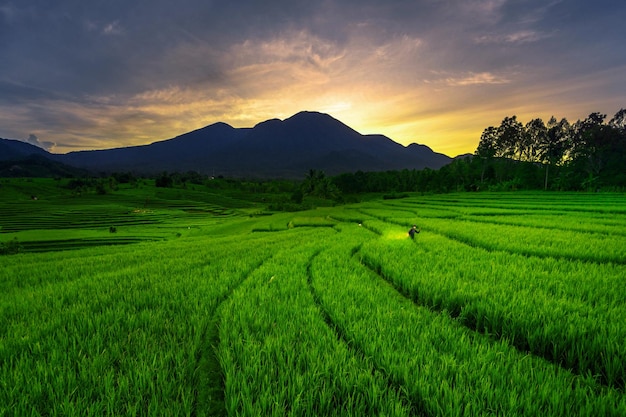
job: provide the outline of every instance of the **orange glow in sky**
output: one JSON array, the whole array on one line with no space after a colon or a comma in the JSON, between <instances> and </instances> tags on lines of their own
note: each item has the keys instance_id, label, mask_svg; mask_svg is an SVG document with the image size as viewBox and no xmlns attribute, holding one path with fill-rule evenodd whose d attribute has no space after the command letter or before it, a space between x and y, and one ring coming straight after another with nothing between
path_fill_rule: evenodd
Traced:
<instances>
[{"instance_id":1,"label":"orange glow in sky","mask_svg":"<svg viewBox=\"0 0 626 417\"><path fill-rule=\"evenodd\" d=\"M139 145L166 139L221 121L236 127L249 127L271 118L285 119L303 110L325 112L363 134L382 134L404 145L417 142L449 156L474 152L485 127L498 125L504 117L516 115L523 123L540 116L545 122L553 115L573 122L597 111L611 116L626 104L626 52L623 45L626 32L616 9L626 9L620 2L609 11L580 0L564 2L493 0L470 0L391 2L337 0L302 4L285 0L226 2L188 0L184 9L164 0L153 0L150 5L116 8L103 4L84 9L64 1L30 7L15 2L0 7L0 26L5 28L0 48L4 65L0 64L0 137L23 140L32 136L54 153Z\"/></svg>"}]
</instances>

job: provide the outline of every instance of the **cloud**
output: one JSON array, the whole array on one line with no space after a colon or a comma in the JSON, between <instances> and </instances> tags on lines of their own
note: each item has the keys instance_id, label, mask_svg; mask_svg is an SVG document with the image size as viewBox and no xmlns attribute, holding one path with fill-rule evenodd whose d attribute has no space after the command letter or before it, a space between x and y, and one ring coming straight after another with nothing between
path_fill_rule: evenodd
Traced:
<instances>
[{"instance_id":1,"label":"cloud","mask_svg":"<svg viewBox=\"0 0 626 417\"><path fill-rule=\"evenodd\" d=\"M506 84L511 83L509 79L499 76L489 72L484 72L480 73L471 73L463 77L459 78L450 78L446 79L446 83L451 86L465 86L474 85L497 84Z\"/></svg>"},{"instance_id":2,"label":"cloud","mask_svg":"<svg viewBox=\"0 0 626 417\"><path fill-rule=\"evenodd\" d=\"M292 93L296 90L316 88L328 84L341 67L347 53L345 49L335 43L311 34L305 30L287 33L268 39L248 39L241 43L233 45L228 53L223 55L220 66L228 81L221 86L242 97L252 98L269 94L275 97L282 94Z\"/></svg>"},{"instance_id":3,"label":"cloud","mask_svg":"<svg viewBox=\"0 0 626 417\"><path fill-rule=\"evenodd\" d=\"M383 133L403 143L419 140L438 150L466 140L466 151L472 151L482 128L513 112L552 108L555 114L575 104L590 111L614 112L613 103L624 98L624 55L615 53L622 47L625 31L619 19L625 7L619 2L607 9L581 0L391 0L331 0L308 2L284 0L221 2L195 0L135 2L102 2L86 7L79 1L30 0L27 4L0 0L0 126L3 135L23 138L28 131L57 143L56 150L95 149L142 144L171 137L221 120L237 127L248 127L271 117L285 118L301 110L326 111L364 133Z\"/></svg>"},{"instance_id":4,"label":"cloud","mask_svg":"<svg viewBox=\"0 0 626 417\"><path fill-rule=\"evenodd\" d=\"M511 83L511 79L509 77L502 75L498 75L492 72L481 72L477 73L471 72L464 73L456 76L447 76L441 77L444 74L435 72L440 78L435 79L434 81L428 80L423 81L427 84L444 84L451 87L457 87L481 85L498 85Z\"/></svg>"},{"instance_id":5,"label":"cloud","mask_svg":"<svg viewBox=\"0 0 626 417\"><path fill-rule=\"evenodd\" d=\"M102 32L104 35L111 36L120 35L124 33L124 31L118 21L114 21L107 24L103 27Z\"/></svg>"},{"instance_id":6,"label":"cloud","mask_svg":"<svg viewBox=\"0 0 626 417\"><path fill-rule=\"evenodd\" d=\"M226 63L229 67L243 67L249 65L260 65L280 62L287 63L305 64L322 70L326 69L335 62L344 57L346 52L334 42L324 39L305 30L291 30L266 39L248 39L231 47L229 53L225 55Z\"/></svg>"},{"instance_id":7,"label":"cloud","mask_svg":"<svg viewBox=\"0 0 626 417\"><path fill-rule=\"evenodd\" d=\"M32 134L30 134L28 138L25 142L30 144L41 148L47 150L45 151L49 151L52 149L56 146L56 143L48 141L40 141L36 135Z\"/></svg>"},{"instance_id":8,"label":"cloud","mask_svg":"<svg viewBox=\"0 0 626 417\"><path fill-rule=\"evenodd\" d=\"M96 33L100 34L104 36L115 36L122 35L126 32L118 20L103 22L99 21L88 18L83 18L81 21L82 27L86 32L91 33Z\"/></svg>"},{"instance_id":9,"label":"cloud","mask_svg":"<svg viewBox=\"0 0 626 417\"><path fill-rule=\"evenodd\" d=\"M503 12L503 7L507 2L507 0L460 0L459 5L460 9L469 15L476 17L480 17L484 19L499 20Z\"/></svg>"},{"instance_id":10,"label":"cloud","mask_svg":"<svg viewBox=\"0 0 626 417\"><path fill-rule=\"evenodd\" d=\"M532 30L519 30L521 31L503 34L492 34L482 35L475 37L475 42L478 44L520 44L536 42L552 36L550 34Z\"/></svg>"},{"instance_id":11,"label":"cloud","mask_svg":"<svg viewBox=\"0 0 626 417\"><path fill-rule=\"evenodd\" d=\"M0 106L4 103L9 106L35 100L60 98L61 96L53 91L23 84L23 83L9 79L0 79Z\"/></svg>"}]
</instances>

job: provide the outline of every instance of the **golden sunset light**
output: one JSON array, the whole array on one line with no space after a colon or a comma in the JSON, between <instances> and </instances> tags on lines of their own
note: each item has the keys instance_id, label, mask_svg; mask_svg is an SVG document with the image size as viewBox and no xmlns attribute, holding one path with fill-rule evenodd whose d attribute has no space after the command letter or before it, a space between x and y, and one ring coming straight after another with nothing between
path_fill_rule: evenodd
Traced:
<instances>
[{"instance_id":1,"label":"golden sunset light","mask_svg":"<svg viewBox=\"0 0 626 417\"><path fill-rule=\"evenodd\" d=\"M0 0L0 417L42 416L439 417L626 417L626 0Z\"/></svg>"},{"instance_id":2,"label":"golden sunset light","mask_svg":"<svg viewBox=\"0 0 626 417\"><path fill-rule=\"evenodd\" d=\"M151 3L143 7L112 10L105 6L77 9L63 2L27 8L11 2L0 6L3 41L0 46L5 62L0 69L0 136L23 140L33 134L54 153L131 146L167 139L216 122L224 122L236 127L250 127L272 118L284 119L302 110L325 112L363 134L382 134L402 144L419 143L450 156L475 152L482 130L514 114L520 119L563 117L576 121L595 111L612 114L624 105L626 65L624 55L613 53L624 46L619 35L603 29L610 26L618 14L591 7L584 2L526 2L523 7L511 1L474 0L470 2L370 2L330 1L317 5L298 6L278 1L259 7L255 2L232 5L189 1L186 8L174 11L168 2ZM40 31L24 37L21 32L33 28ZM77 40L71 50L65 46L69 39Z\"/></svg>"}]
</instances>

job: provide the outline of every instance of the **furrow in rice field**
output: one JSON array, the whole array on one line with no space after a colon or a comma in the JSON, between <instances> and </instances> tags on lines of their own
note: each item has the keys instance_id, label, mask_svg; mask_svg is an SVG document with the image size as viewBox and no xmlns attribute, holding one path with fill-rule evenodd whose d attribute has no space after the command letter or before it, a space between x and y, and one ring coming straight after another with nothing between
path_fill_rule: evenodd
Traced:
<instances>
[{"instance_id":1,"label":"furrow in rice field","mask_svg":"<svg viewBox=\"0 0 626 417\"><path fill-rule=\"evenodd\" d=\"M428 417L529 416L625 417L626 413L626 299L625 291L626 197L623 193L466 193L439 195L402 194L386 200L363 196L365 202L297 211L272 212L261 194L239 200L208 185L186 188L123 187L104 195L69 192L53 180L3 181L0 228L0 416L135 416L142 415L221 416L419 416ZM421 230L412 240L406 232L415 223ZM269 197L289 201L288 192ZM137 240L137 244L104 245Z\"/></svg>"},{"instance_id":2,"label":"furrow in rice field","mask_svg":"<svg viewBox=\"0 0 626 417\"><path fill-rule=\"evenodd\" d=\"M626 245L626 234L616 233L567 230L556 230L540 227L500 224L475 221L470 219L421 217L416 214L412 216L404 216L400 213L381 209L367 209L363 212L384 222L407 227L411 224L419 224L422 229L442 235L473 247L483 248L489 251L503 251L511 253L545 258L549 257L574 261L626 264L626 253L623 249Z\"/></svg>"},{"instance_id":3,"label":"furrow in rice field","mask_svg":"<svg viewBox=\"0 0 626 417\"><path fill-rule=\"evenodd\" d=\"M221 324L227 327L228 323L220 323L220 307L238 287L242 285L270 256L255 265L238 281L233 283L226 292L216 297L214 307L209 313L199 340L200 340L196 355L197 390L195 391L194 416L211 416L218 417L227 415L224 394L224 373L221 366L218 354L220 343L219 331Z\"/></svg>"},{"instance_id":4,"label":"furrow in rice field","mask_svg":"<svg viewBox=\"0 0 626 417\"><path fill-rule=\"evenodd\" d=\"M228 295L238 283L271 254L271 246L261 245L250 251L256 243L255 238L239 246L234 239L215 239L211 245L199 245L191 241L146 246L127 253L108 251L113 255L110 259L100 256L92 249L39 255L37 259L57 259L56 268L63 266L65 270L54 271L53 265L49 264L51 276L35 278L47 262L22 263L19 274L30 281L17 288L13 296L0 298L0 379L8 384L0 386L0 414L25 415L117 415L144 414L192 415L200 376L196 365L202 349L206 349L205 332L220 299ZM280 242L282 237L264 243ZM158 263L145 261L149 259L159 259ZM98 264L102 264L104 272L99 271ZM26 254L24 260L36 255Z\"/></svg>"},{"instance_id":5,"label":"furrow in rice field","mask_svg":"<svg viewBox=\"0 0 626 417\"><path fill-rule=\"evenodd\" d=\"M312 257L324 246L334 239L335 233L326 228L317 228L293 234L294 244L290 249L284 247L258 269L232 295L221 308L221 322L229 324L220 328L220 357L225 374L226 406L229 415L261 415L265 416L304 415L347 416L380 415L406 416L410 414L396 392L390 390L384 378L351 352L348 348L326 324L308 288L307 269Z\"/></svg>"},{"instance_id":6,"label":"furrow in rice field","mask_svg":"<svg viewBox=\"0 0 626 417\"><path fill-rule=\"evenodd\" d=\"M623 265L578 263L552 259L530 259L501 252L489 252L469 247L424 231L415 242L390 238L395 235L389 231L387 237L364 244L360 252L364 264L390 282L402 293L415 302L437 311L446 311L466 326L499 339L505 339L522 351L546 358L565 368L581 374L591 373L598 381L611 387L624 388L626 350L618 340L626 340L626 333L614 322L626 319L626 312L620 290L625 272Z\"/></svg>"},{"instance_id":7,"label":"furrow in rice field","mask_svg":"<svg viewBox=\"0 0 626 417\"><path fill-rule=\"evenodd\" d=\"M505 339L499 340L468 330L458 321L445 314L421 306L401 295L395 288L359 263L359 256L350 256L350 248L337 245L322 252L314 258L311 269L313 287L333 323L342 329L342 337L382 368L412 401L414 406L421 414L431 416L534 415L551 416L574 415L608 415L617 416L626 411L626 403L622 394L613 389L600 386L591 377L575 375L564 369L542 359L517 350Z\"/></svg>"},{"instance_id":8,"label":"furrow in rice field","mask_svg":"<svg viewBox=\"0 0 626 417\"><path fill-rule=\"evenodd\" d=\"M388 381L389 389L395 391L408 410L410 416L425 416L423 405L414 405L420 401L413 399L407 398L405 391L398 381L394 381L385 369L377 366L368 357L361 347L355 344L350 342L350 338L346 334L343 328L338 323L334 322L331 316L327 310L313 283L313 276L311 272L311 267L315 259L321 251L313 255L307 267L307 284L320 313L328 327L336 334L337 339L346 345L351 352L363 362L372 366L372 373L380 374L380 378ZM357 252L359 247L354 247L351 252Z\"/></svg>"}]
</instances>

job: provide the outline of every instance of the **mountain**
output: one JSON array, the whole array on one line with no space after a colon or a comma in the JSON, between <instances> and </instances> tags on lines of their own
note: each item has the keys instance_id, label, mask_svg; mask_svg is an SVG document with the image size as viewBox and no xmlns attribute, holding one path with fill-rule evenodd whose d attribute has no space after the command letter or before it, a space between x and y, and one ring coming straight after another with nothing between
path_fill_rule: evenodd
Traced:
<instances>
[{"instance_id":1,"label":"mountain","mask_svg":"<svg viewBox=\"0 0 626 417\"><path fill-rule=\"evenodd\" d=\"M276 178L301 178L311 169L323 170L328 176L346 172L433 168L437 169L451 162L451 157L434 152L425 145L412 144L405 147L382 135L363 135L327 114L315 112L300 112L285 120L273 119L262 122L251 128L235 128L224 123L218 123L166 140L146 145L104 150L71 152L66 154L50 154L42 150L47 157L69 165L98 172L130 171L141 174L153 174L165 171L174 172L196 171L204 174L237 177Z\"/></svg>"},{"instance_id":2,"label":"mountain","mask_svg":"<svg viewBox=\"0 0 626 417\"><path fill-rule=\"evenodd\" d=\"M0 139L0 161L17 160L34 154L45 156L51 155L48 152L41 148L31 144L17 140L5 139Z\"/></svg>"},{"instance_id":3,"label":"mountain","mask_svg":"<svg viewBox=\"0 0 626 417\"><path fill-rule=\"evenodd\" d=\"M159 173L165 171L176 172L197 171L209 174L208 166L214 161L216 155L222 152L245 134L245 129L236 129L224 123L217 123L212 125L187 133L174 138L145 145L104 150L71 152L67 154L54 156L59 160L70 165L96 171L117 172L131 171L139 173Z\"/></svg>"}]
</instances>

